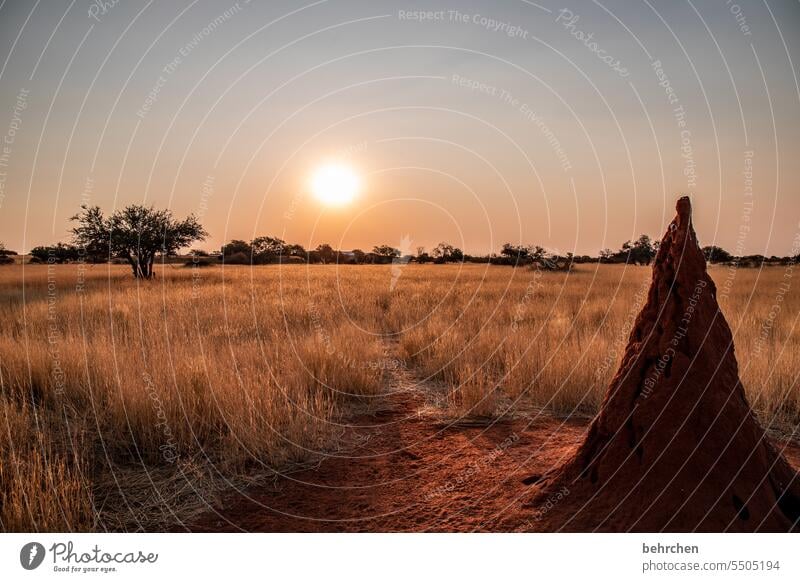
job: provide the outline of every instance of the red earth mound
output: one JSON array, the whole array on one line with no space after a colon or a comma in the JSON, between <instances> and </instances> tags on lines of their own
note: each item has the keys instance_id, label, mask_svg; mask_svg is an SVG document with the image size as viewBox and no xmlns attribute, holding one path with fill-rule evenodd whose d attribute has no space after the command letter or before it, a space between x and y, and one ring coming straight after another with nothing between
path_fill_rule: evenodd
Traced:
<instances>
[{"instance_id":1,"label":"red earth mound","mask_svg":"<svg viewBox=\"0 0 800 582\"><path fill-rule=\"evenodd\" d=\"M707 273L706 264L692 225L690 200L686 196L677 201L677 214L663 238L656 258L647 302L638 316L619 369L611 383L601 409L590 426L585 439L571 458L538 481L532 504L544 530L581 531L796 531L800 526L800 478L769 440L746 400L738 372L731 331L717 304L715 285Z\"/></svg>"}]
</instances>

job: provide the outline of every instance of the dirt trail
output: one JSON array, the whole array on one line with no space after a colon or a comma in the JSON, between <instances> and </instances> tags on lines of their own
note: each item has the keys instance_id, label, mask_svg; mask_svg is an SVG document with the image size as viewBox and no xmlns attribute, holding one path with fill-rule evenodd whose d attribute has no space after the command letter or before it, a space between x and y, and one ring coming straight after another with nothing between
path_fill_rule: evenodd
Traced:
<instances>
[{"instance_id":1,"label":"dirt trail","mask_svg":"<svg viewBox=\"0 0 800 582\"><path fill-rule=\"evenodd\" d=\"M532 420L501 420L469 426L453 424L434 412L443 392L431 383L421 383L405 368L394 366L396 345L386 341L385 396L374 410L350 418L345 440L356 444L345 453L326 458L319 467L280 477L270 486L232 493L222 500L221 506L190 525L193 531L464 531L496 529L498 518L519 514L516 526L528 528L530 516L519 512L523 477L549 469L580 442L585 423L560 421L544 415Z\"/></svg>"},{"instance_id":2,"label":"dirt trail","mask_svg":"<svg viewBox=\"0 0 800 582\"><path fill-rule=\"evenodd\" d=\"M539 517L524 504L531 496L522 479L545 473L574 452L584 435L587 421L561 420L545 414L534 414L521 418L503 418L481 423L450 422L434 412L443 392L431 383L420 383L409 370L386 365L386 396L375 410L351 417L346 440L357 444L346 453L326 458L318 467L280 477L271 486L233 492L223 498L220 506L188 526L193 531L307 532L502 531L536 531ZM393 361L395 345L387 341L386 363ZM800 459L796 451L791 461Z\"/></svg>"}]
</instances>

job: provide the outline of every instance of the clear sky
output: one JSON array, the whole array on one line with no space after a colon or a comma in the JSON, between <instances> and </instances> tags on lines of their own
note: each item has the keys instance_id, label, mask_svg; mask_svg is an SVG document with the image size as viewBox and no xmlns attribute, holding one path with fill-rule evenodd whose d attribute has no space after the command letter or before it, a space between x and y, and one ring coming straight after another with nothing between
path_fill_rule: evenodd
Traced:
<instances>
[{"instance_id":1,"label":"clear sky","mask_svg":"<svg viewBox=\"0 0 800 582\"><path fill-rule=\"evenodd\" d=\"M229 239L271 234L312 247L324 241L344 249L398 244L407 236L413 249L446 240L475 254L497 250L504 241L534 243L565 252L592 253L643 233L660 235L674 211L674 199L683 192L694 196L696 229L703 244L716 243L739 253L787 254L800 231L800 95L797 66L800 61L800 3L796 0L733 3L725 0L556 1L258 1L4 0L0 10L0 241L18 251L68 238L69 218L85 202L110 210L135 201L171 207L177 215L198 214L212 237L202 246L209 250ZM311 174L329 159L352 168L361 179L361 191L351 205L324 206L308 192Z\"/></svg>"}]
</instances>

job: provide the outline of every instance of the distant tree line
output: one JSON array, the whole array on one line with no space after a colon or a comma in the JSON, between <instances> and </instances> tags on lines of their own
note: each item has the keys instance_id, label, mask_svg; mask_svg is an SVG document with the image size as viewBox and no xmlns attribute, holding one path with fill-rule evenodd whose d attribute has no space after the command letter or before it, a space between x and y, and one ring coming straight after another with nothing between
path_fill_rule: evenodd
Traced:
<instances>
[{"instance_id":1,"label":"distant tree line","mask_svg":"<svg viewBox=\"0 0 800 582\"><path fill-rule=\"evenodd\" d=\"M190 250L187 256L202 264L222 263L240 265L257 265L287 263L320 264L389 264L396 260L421 264L470 263L483 263L514 266L536 265L546 269L562 270L573 264L594 263L650 265L658 250L658 241L654 241L647 235L641 235L638 239L624 242L619 250L602 249L597 256L553 253L538 245L503 244L499 253L471 255L448 243L442 242L429 251L424 247L417 247L414 253L403 254L400 249L385 244L376 246L371 250L337 250L325 242L312 249L274 237L258 237L249 242L233 239L218 251L209 252L199 249ZM129 247L109 254L108 243L81 245L61 242L54 245L34 247L29 253L31 263L66 263L77 262L104 263L110 260L130 263L135 272L137 268L134 256L138 246L138 235L130 232ZM701 248L709 263L750 267L765 265L786 265L800 260L800 256L788 257L755 255L735 256L718 246L712 245ZM176 243L165 246L159 243L142 255L147 264L141 272L149 277L155 257L177 257ZM16 252L5 249L0 242L0 264L11 263Z\"/></svg>"},{"instance_id":2,"label":"distant tree line","mask_svg":"<svg viewBox=\"0 0 800 582\"><path fill-rule=\"evenodd\" d=\"M403 253L398 249L388 245L375 246L370 252L356 249L350 251L336 250L329 244L321 244L309 251L299 244L291 244L275 237L259 237L249 242L233 240L216 253L202 253L203 257L216 258L230 264L250 264L301 263L324 264L332 263L347 264L388 264L397 259L407 262L442 264L447 263L485 263L514 266L535 265L551 269L564 269L567 264L596 263L650 265L658 252L659 242L644 234L635 239L624 242L618 250L604 249L597 256L553 253L538 245L503 244L499 253L480 255L469 255L450 243L441 242L429 252L423 247L417 247L415 253ZM737 263L743 266L757 266L763 264L787 264L800 258L754 255L735 257L718 246L707 246L702 249L708 261L714 264L728 264ZM191 251L196 254L202 251Z\"/></svg>"},{"instance_id":3,"label":"distant tree line","mask_svg":"<svg viewBox=\"0 0 800 582\"><path fill-rule=\"evenodd\" d=\"M388 264L397 259L403 258L403 254L399 249L386 245L375 246L371 251L356 249L346 251L334 249L330 244L324 243L312 249L305 249L302 245L289 243L277 237L258 237L249 242L241 240L232 240L221 248L220 252L205 255L217 258L227 264L261 264L294 263L329 264L335 263L346 264Z\"/></svg>"},{"instance_id":4,"label":"distant tree line","mask_svg":"<svg viewBox=\"0 0 800 582\"><path fill-rule=\"evenodd\" d=\"M538 245L503 244L499 252L483 255L469 255L450 243L442 242L429 251L419 246L414 253L383 244L366 251L361 249L339 250L324 242L311 249L271 236L260 236L248 242L235 238L213 253L196 248L188 253L192 264L207 265L217 263L251 265L286 263L325 264L389 264L395 261L438 264L453 263L483 263L514 266L533 266L550 270L568 270L576 263L599 263L650 265L658 251L658 242L644 233L636 239L624 242L618 250L603 249L598 256L566 254L550 251ZM135 277L148 278L153 277L153 266L156 260L166 261L169 256L178 259L178 251L206 238L207 233L193 215L181 220L174 219L170 211L135 205L130 205L106 217L98 207L82 207L81 212L71 219L77 224L72 230L72 242L32 248L30 254L32 263L62 263L81 262L100 263L112 261L128 263ZM712 245L702 249L709 263L754 267L769 264L785 265L800 260L800 256L788 257L753 255L737 257L718 246ZM13 252L0 243L0 264L14 263Z\"/></svg>"},{"instance_id":5,"label":"distant tree line","mask_svg":"<svg viewBox=\"0 0 800 582\"><path fill-rule=\"evenodd\" d=\"M735 256L718 246L712 245L701 248L708 262L714 264L732 265L746 267L759 267L763 265L787 265L800 262L800 254L793 256L783 256L781 257L773 255L768 257L758 254Z\"/></svg>"}]
</instances>

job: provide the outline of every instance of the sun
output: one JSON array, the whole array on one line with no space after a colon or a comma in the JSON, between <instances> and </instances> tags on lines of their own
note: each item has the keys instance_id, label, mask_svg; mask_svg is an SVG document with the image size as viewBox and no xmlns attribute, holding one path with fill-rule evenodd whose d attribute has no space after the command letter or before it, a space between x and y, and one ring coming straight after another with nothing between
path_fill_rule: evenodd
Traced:
<instances>
[{"instance_id":1,"label":"sun","mask_svg":"<svg viewBox=\"0 0 800 582\"><path fill-rule=\"evenodd\" d=\"M319 167L314 171L311 181L311 189L314 195L321 203L331 206L341 206L350 203L358 193L361 184L358 176L353 169L345 165L337 163L330 163Z\"/></svg>"}]
</instances>

